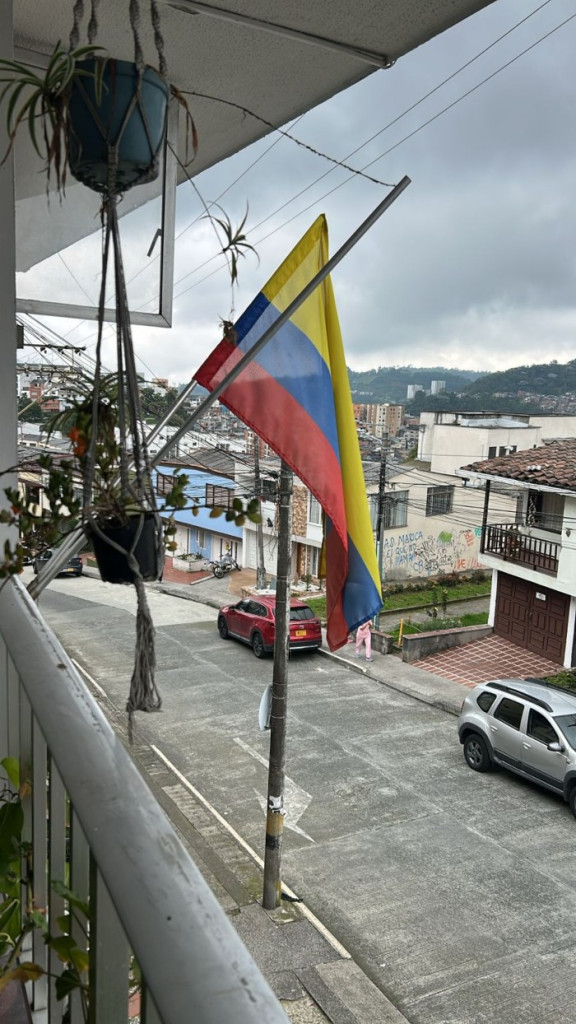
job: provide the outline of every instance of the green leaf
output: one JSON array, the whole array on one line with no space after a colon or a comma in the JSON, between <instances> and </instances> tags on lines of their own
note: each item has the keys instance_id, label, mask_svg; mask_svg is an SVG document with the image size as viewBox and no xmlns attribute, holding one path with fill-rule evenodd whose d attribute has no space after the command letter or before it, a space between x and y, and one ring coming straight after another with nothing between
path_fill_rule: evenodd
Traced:
<instances>
[{"instance_id":1,"label":"green leaf","mask_svg":"<svg viewBox=\"0 0 576 1024\"><path fill-rule=\"evenodd\" d=\"M18 897L14 896L6 899L4 901L0 906L0 932L7 934L6 930L9 927L11 920L20 907L20 901Z\"/></svg>"},{"instance_id":2,"label":"green leaf","mask_svg":"<svg viewBox=\"0 0 576 1024\"><path fill-rule=\"evenodd\" d=\"M71 951L71 960L76 970L80 974L89 969L90 957L88 952L77 947Z\"/></svg>"},{"instance_id":3,"label":"green leaf","mask_svg":"<svg viewBox=\"0 0 576 1024\"><path fill-rule=\"evenodd\" d=\"M0 977L0 993L12 981L36 981L45 973L43 969L40 965L30 962L24 961Z\"/></svg>"},{"instance_id":4,"label":"green leaf","mask_svg":"<svg viewBox=\"0 0 576 1024\"><path fill-rule=\"evenodd\" d=\"M89 914L89 904L85 901L74 891L68 887L61 881L57 880L52 882L52 888L55 893L68 901L70 905L81 911L84 916L88 918Z\"/></svg>"},{"instance_id":5,"label":"green leaf","mask_svg":"<svg viewBox=\"0 0 576 1024\"><path fill-rule=\"evenodd\" d=\"M50 938L48 941L48 945L64 963L69 963L72 959L72 950L77 946L76 941L71 937L66 935Z\"/></svg>"},{"instance_id":6,"label":"green leaf","mask_svg":"<svg viewBox=\"0 0 576 1024\"><path fill-rule=\"evenodd\" d=\"M55 981L55 989L57 1000L62 1000L73 991L79 988L82 988L82 984L75 970L67 967Z\"/></svg>"},{"instance_id":7,"label":"green leaf","mask_svg":"<svg viewBox=\"0 0 576 1024\"><path fill-rule=\"evenodd\" d=\"M16 758L8 756L2 759L0 763L13 788L17 791L19 787L20 771L19 761Z\"/></svg>"},{"instance_id":8,"label":"green leaf","mask_svg":"<svg viewBox=\"0 0 576 1024\"><path fill-rule=\"evenodd\" d=\"M24 819L22 808L19 802L4 803L0 808L0 859L14 861L18 856L19 842L21 837Z\"/></svg>"},{"instance_id":9,"label":"green leaf","mask_svg":"<svg viewBox=\"0 0 576 1024\"><path fill-rule=\"evenodd\" d=\"M237 497L235 497L232 502L232 506L237 512L241 512L243 509L243 504L241 499Z\"/></svg>"},{"instance_id":10,"label":"green leaf","mask_svg":"<svg viewBox=\"0 0 576 1024\"><path fill-rule=\"evenodd\" d=\"M211 509L209 514L209 518L217 518L221 516L223 511L221 508L217 508L215 507Z\"/></svg>"}]
</instances>

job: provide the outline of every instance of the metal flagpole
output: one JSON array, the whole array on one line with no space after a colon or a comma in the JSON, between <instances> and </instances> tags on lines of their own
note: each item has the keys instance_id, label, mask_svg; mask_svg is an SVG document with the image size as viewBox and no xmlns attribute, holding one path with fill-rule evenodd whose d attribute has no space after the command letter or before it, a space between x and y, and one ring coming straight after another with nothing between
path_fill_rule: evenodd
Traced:
<instances>
[{"instance_id":1,"label":"metal flagpole","mask_svg":"<svg viewBox=\"0 0 576 1024\"><path fill-rule=\"evenodd\" d=\"M191 428L197 419L201 418L227 388L289 319L300 306L341 261L363 236L402 193L412 181L408 176L404 176L398 184L364 221L270 327L264 333L261 337L244 355L230 372L199 405L185 422L162 448L152 458L152 465L156 466L165 458L172 448ZM46 585L57 575L66 564L69 558L78 552L84 542L83 530L79 528L69 535L28 588L31 595L36 599Z\"/></svg>"}]
</instances>

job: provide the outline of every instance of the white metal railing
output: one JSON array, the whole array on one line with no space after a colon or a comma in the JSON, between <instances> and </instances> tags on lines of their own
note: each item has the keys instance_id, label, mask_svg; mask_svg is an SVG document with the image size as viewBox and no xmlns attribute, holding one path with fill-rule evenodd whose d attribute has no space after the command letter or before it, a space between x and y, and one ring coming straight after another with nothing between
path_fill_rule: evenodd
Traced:
<instances>
[{"instance_id":1,"label":"white metal railing","mask_svg":"<svg viewBox=\"0 0 576 1024\"><path fill-rule=\"evenodd\" d=\"M26 802L25 836L32 844L35 902L47 907L51 922L63 913L63 901L52 889L52 880L68 880L71 888L90 903L90 1024L124 1024L128 1020L129 960L132 952L143 976L141 1020L144 1024L180 1024L191 1019L197 1024L288 1024L282 1008L65 652L18 579L10 579L0 587L0 757L16 757L32 778L32 796ZM61 1023L66 1003L56 1000L54 981L44 976L34 984L31 998L35 1022ZM30 957L50 973L60 973L63 965L34 933ZM70 1024L83 1024L85 1017L78 992L70 998Z\"/></svg>"}]
</instances>

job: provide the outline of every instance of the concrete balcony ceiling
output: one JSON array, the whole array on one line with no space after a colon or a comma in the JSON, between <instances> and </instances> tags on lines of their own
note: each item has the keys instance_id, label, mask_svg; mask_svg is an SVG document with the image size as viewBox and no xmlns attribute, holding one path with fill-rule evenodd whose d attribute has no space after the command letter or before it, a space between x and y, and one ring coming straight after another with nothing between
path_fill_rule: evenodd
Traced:
<instances>
[{"instance_id":1,"label":"concrete balcony ceiling","mask_svg":"<svg viewBox=\"0 0 576 1024\"><path fill-rule=\"evenodd\" d=\"M489 4L490 0L315 0L304 3L300 0L224 0L219 4L204 0L160 0L160 11L170 80L184 93L191 90L231 100L278 127L375 71L393 64L400 57ZM24 270L93 230L97 199L88 204L83 186L67 184L66 216L49 216L45 194L46 180L24 130L16 146L16 195L18 206L18 270ZM259 121L226 104L191 97L190 106L198 130L199 152L189 172L195 175L242 149L270 131ZM59 40L66 44L72 24L72 0L17 0L14 7L15 57L40 67ZM101 0L98 10L99 31L96 42L117 58L133 60L133 45L126 0ZM141 35L146 61L157 64L147 1L141 4ZM123 202L123 213L149 200L159 190L156 183L134 189ZM84 34L90 15L90 3L85 3ZM389 87L393 88L393 68L389 69Z\"/></svg>"}]
</instances>

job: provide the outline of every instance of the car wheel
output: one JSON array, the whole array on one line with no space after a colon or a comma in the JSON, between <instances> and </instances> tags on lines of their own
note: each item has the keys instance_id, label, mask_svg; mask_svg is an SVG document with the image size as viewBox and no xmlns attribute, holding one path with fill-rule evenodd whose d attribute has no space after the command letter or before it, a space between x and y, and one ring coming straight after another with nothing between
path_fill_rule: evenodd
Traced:
<instances>
[{"instance_id":1,"label":"car wheel","mask_svg":"<svg viewBox=\"0 0 576 1024\"><path fill-rule=\"evenodd\" d=\"M469 767L474 770L480 772L488 772L492 767L487 745L482 737L476 733L472 733L467 736L464 742L464 757Z\"/></svg>"},{"instance_id":2,"label":"car wheel","mask_svg":"<svg viewBox=\"0 0 576 1024\"><path fill-rule=\"evenodd\" d=\"M252 648L254 653L257 658L263 658L266 653L263 638L259 632L254 632L252 639Z\"/></svg>"},{"instance_id":3,"label":"car wheel","mask_svg":"<svg viewBox=\"0 0 576 1024\"><path fill-rule=\"evenodd\" d=\"M573 786L568 795L568 802L570 809L576 818L576 785Z\"/></svg>"},{"instance_id":4,"label":"car wheel","mask_svg":"<svg viewBox=\"0 0 576 1024\"><path fill-rule=\"evenodd\" d=\"M224 617L219 617L218 622L218 628L219 634L222 639L226 639L229 638L229 633L226 621Z\"/></svg>"}]
</instances>

